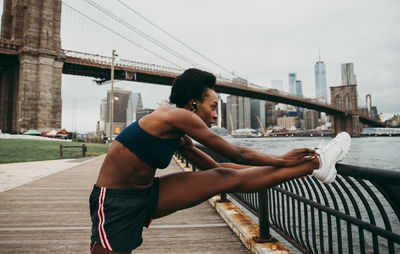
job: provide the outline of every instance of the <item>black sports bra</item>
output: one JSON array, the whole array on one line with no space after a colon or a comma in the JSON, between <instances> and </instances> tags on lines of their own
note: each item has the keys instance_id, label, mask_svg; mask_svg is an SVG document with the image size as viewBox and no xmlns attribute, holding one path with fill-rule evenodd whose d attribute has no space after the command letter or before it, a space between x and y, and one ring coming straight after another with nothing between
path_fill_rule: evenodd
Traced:
<instances>
[{"instance_id":1,"label":"black sports bra","mask_svg":"<svg viewBox=\"0 0 400 254\"><path fill-rule=\"evenodd\" d=\"M139 125L137 120L123 130L115 139L125 146L133 153L150 166L155 169L159 168L161 169L166 168L169 164L175 150L180 143L181 138L161 138L154 136L143 130Z\"/></svg>"}]
</instances>

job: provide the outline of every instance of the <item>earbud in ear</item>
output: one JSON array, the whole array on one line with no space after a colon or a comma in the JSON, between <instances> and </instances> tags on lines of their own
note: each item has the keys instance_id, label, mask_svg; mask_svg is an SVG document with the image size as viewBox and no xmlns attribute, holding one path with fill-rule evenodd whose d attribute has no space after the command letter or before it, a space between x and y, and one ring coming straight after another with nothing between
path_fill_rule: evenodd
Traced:
<instances>
[{"instance_id":1,"label":"earbud in ear","mask_svg":"<svg viewBox=\"0 0 400 254\"><path fill-rule=\"evenodd\" d=\"M196 102L192 102L194 103L192 104L193 108L192 112L195 112L197 108L197 106Z\"/></svg>"}]
</instances>

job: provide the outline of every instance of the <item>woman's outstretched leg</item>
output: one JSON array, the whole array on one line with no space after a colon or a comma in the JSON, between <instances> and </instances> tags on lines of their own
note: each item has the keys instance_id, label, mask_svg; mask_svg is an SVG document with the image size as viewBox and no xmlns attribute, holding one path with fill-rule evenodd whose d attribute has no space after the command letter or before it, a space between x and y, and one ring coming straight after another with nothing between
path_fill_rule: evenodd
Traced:
<instances>
[{"instance_id":1,"label":"woman's outstretched leg","mask_svg":"<svg viewBox=\"0 0 400 254\"><path fill-rule=\"evenodd\" d=\"M202 202L214 195L224 192L255 192L262 189L271 187L286 181L313 173L312 174L318 179L326 183L332 182L336 176L336 170L335 165L337 161L342 160L349 150L351 141L350 137L347 133L343 132L337 135L334 139L322 148L315 151L319 155L313 159L292 167L273 167L269 166L261 167L255 167L238 170L226 168L217 168L201 172L183 172L167 175L160 178L159 198L157 211L155 217L161 217L182 209L190 207Z\"/></svg>"},{"instance_id":2,"label":"woman's outstretched leg","mask_svg":"<svg viewBox=\"0 0 400 254\"><path fill-rule=\"evenodd\" d=\"M191 207L204 201L213 196L222 192L255 192L264 188L268 188L276 185L280 183L312 173L314 169L319 168L319 162L316 157L315 159L298 165L293 167L273 167L269 166L259 167L255 167L238 170L226 168L217 168L200 172L181 172L167 175L160 178L160 185L158 206L155 218L158 218L172 213L179 210Z\"/></svg>"}]
</instances>

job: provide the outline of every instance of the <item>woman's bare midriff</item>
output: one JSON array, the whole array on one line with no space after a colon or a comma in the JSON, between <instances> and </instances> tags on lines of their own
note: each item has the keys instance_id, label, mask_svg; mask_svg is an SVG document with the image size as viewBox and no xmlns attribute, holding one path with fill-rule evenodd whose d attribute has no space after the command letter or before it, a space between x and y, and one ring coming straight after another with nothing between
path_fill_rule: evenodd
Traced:
<instances>
[{"instance_id":1,"label":"woman's bare midriff","mask_svg":"<svg viewBox=\"0 0 400 254\"><path fill-rule=\"evenodd\" d=\"M155 170L141 160L133 153L119 142L115 140L112 144L102 165L96 184L97 186L102 187L120 189L142 189L150 187L152 185L155 173Z\"/></svg>"}]
</instances>

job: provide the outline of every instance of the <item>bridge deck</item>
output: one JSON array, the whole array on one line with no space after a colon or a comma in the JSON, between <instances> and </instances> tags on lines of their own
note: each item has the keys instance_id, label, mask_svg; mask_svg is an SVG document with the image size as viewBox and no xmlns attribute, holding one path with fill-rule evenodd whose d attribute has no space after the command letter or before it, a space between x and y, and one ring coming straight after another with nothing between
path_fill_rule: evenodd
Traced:
<instances>
[{"instance_id":1,"label":"bridge deck","mask_svg":"<svg viewBox=\"0 0 400 254\"><path fill-rule=\"evenodd\" d=\"M88 197L103 159L99 158L79 165L70 169L29 183L0 194L0 253L89 253L90 233L90 222L88 206ZM250 253L208 203L203 203L197 206L154 221L149 229L144 231L144 244L133 253ZM174 160L168 168L158 172L164 174L180 170Z\"/></svg>"}]
</instances>

